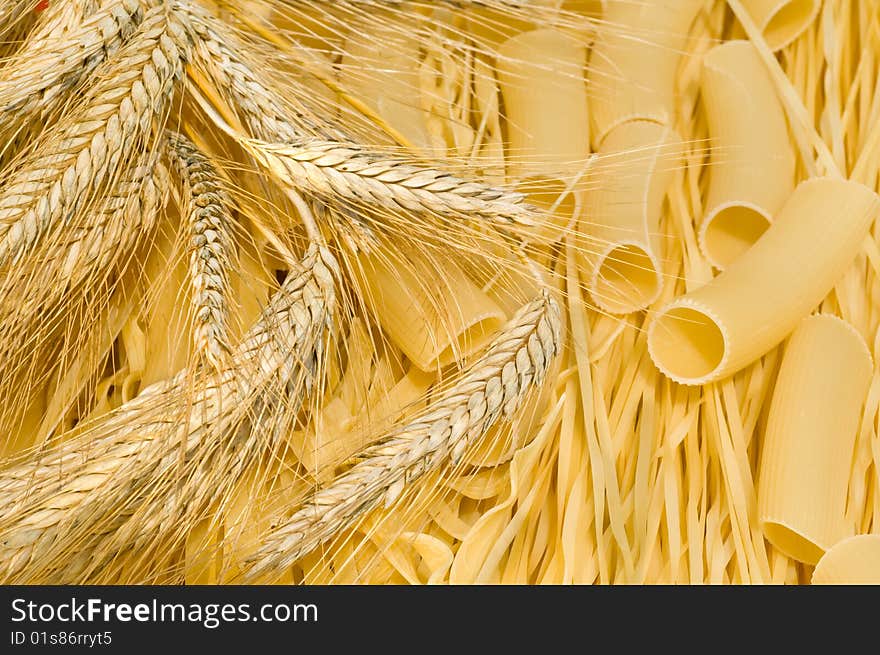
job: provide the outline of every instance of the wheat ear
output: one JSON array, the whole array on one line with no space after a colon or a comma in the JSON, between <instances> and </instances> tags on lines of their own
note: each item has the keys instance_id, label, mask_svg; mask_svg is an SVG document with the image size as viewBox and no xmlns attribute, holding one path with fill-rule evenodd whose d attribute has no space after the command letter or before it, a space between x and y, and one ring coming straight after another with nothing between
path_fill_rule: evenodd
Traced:
<instances>
[{"instance_id":1,"label":"wheat ear","mask_svg":"<svg viewBox=\"0 0 880 655\"><path fill-rule=\"evenodd\" d=\"M248 48L242 47L241 40L226 25L197 6L186 5L180 7L193 42L193 63L212 80L217 90L231 106L236 109L252 136L271 142L288 142L306 134L326 138L342 138L342 131L330 120L314 116L303 107L295 108L283 103L277 95L269 90L270 84L240 55Z\"/></svg>"},{"instance_id":2,"label":"wheat ear","mask_svg":"<svg viewBox=\"0 0 880 655\"><path fill-rule=\"evenodd\" d=\"M91 197L119 167L121 161L149 135L154 118L161 116L166 108L176 80L182 76L186 39L179 25L164 6L148 11L139 30L119 53L95 74L101 78L88 97L83 110L65 118L62 124L45 135L32 149L32 155L15 170L0 194L0 266L32 246L50 226L68 218Z\"/></svg>"},{"instance_id":3,"label":"wheat ear","mask_svg":"<svg viewBox=\"0 0 880 655\"><path fill-rule=\"evenodd\" d=\"M228 355L230 346L228 331L229 313L229 280L228 275L234 250L232 235L232 201L215 166L184 135L170 131L168 138L170 158L183 187L183 215L187 217L190 241L189 274L194 312L194 352L219 370L222 359Z\"/></svg>"},{"instance_id":4,"label":"wheat ear","mask_svg":"<svg viewBox=\"0 0 880 655\"><path fill-rule=\"evenodd\" d=\"M546 294L520 309L488 349L455 386L450 389L422 416L361 453L358 463L326 487L315 492L287 522L272 534L249 562L244 578L249 581L278 573L355 521L359 516L381 505L393 503L407 484L450 460L454 463L501 417L511 420L532 387L539 385L560 347L561 325L558 305Z\"/></svg>"},{"instance_id":5,"label":"wheat ear","mask_svg":"<svg viewBox=\"0 0 880 655\"><path fill-rule=\"evenodd\" d=\"M402 210L458 218L476 217L489 220L507 227L514 225L529 227L534 225L535 209L523 203L522 194L491 187L479 182L464 180L442 170L414 165L408 159L369 150L358 145L309 139L301 139L289 144L274 144L250 139L241 141L251 155L283 182L329 203L343 198L360 207L376 207L396 213Z\"/></svg>"},{"instance_id":6,"label":"wheat ear","mask_svg":"<svg viewBox=\"0 0 880 655\"><path fill-rule=\"evenodd\" d=\"M234 486L239 476L271 447L271 440L280 435L252 430L243 439L241 431L260 400L269 407L282 389L305 391L312 383L320 364L324 332L329 328L335 295L336 262L326 249L313 246L305 255L302 272L290 274L261 317L233 354L230 367L189 390L190 372L183 372L170 381L152 386L77 437L0 473L0 581L82 582L105 574L103 570L124 555L128 547L136 558L147 550L178 546L195 517L201 516L210 502ZM287 397L284 412L288 416L299 411L296 398ZM187 464L183 472L178 468L182 460ZM264 392L267 387L273 392L267 399Z\"/></svg>"},{"instance_id":7,"label":"wheat ear","mask_svg":"<svg viewBox=\"0 0 880 655\"><path fill-rule=\"evenodd\" d=\"M32 116L64 100L61 96L78 81L90 75L98 65L118 50L126 39L130 37L143 17L140 0L118 0L100 8L93 16L74 15L68 19L75 23L67 26L69 33L59 39L56 25L50 25L51 32L44 38L29 39L26 45L0 73L0 113L12 114L21 117Z\"/></svg>"}]
</instances>

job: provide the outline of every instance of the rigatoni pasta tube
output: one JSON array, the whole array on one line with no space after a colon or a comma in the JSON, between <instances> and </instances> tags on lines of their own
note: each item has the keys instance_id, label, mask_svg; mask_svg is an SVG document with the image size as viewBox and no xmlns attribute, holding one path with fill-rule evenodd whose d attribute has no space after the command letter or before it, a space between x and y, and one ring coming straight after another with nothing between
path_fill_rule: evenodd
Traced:
<instances>
[{"instance_id":1,"label":"rigatoni pasta tube","mask_svg":"<svg viewBox=\"0 0 880 655\"><path fill-rule=\"evenodd\" d=\"M681 143L677 134L669 128L647 121L631 121L618 126L604 140L591 189L585 193L585 211L581 221L581 230L589 241L584 247L589 265L589 289L594 302L604 310L614 313L626 313L643 309L656 300L661 290L662 243L660 237L660 219L665 196L681 157Z\"/></svg>"},{"instance_id":2,"label":"rigatoni pasta tube","mask_svg":"<svg viewBox=\"0 0 880 655\"><path fill-rule=\"evenodd\" d=\"M870 189L858 183L835 178L814 178L800 184L783 207L776 220L758 241L708 284L671 302L654 316L648 327L648 351L659 370L677 382L695 385L711 382L733 374L765 354L789 335L800 319L809 314L830 291L857 254L870 226L880 211L880 198Z\"/></svg>"},{"instance_id":3,"label":"rigatoni pasta tube","mask_svg":"<svg viewBox=\"0 0 880 655\"><path fill-rule=\"evenodd\" d=\"M443 281L439 280L435 271L423 264L412 262L397 266L382 257L363 253L359 257L361 283L366 304L389 338L416 366L425 371L430 371L450 364L475 352L486 344L506 320L504 312L453 262L444 262Z\"/></svg>"},{"instance_id":4,"label":"rigatoni pasta tube","mask_svg":"<svg viewBox=\"0 0 880 655\"><path fill-rule=\"evenodd\" d=\"M872 374L872 360L865 342L850 324L833 315L817 315L804 319L792 335L786 347L771 404L759 468L758 499L759 518L765 537L786 556L810 564L816 564L825 551L838 541L852 535L855 527L846 518L846 500L854 447L861 412Z\"/></svg>"},{"instance_id":5,"label":"rigatoni pasta tube","mask_svg":"<svg viewBox=\"0 0 880 655\"><path fill-rule=\"evenodd\" d=\"M863 584L880 585L880 534L869 534L850 537L841 541L828 550L819 561L813 573L811 583L815 585L822 584L833 584L844 585Z\"/></svg>"},{"instance_id":6,"label":"rigatoni pasta tube","mask_svg":"<svg viewBox=\"0 0 880 655\"><path fill-rule=\"evenodd\" d=\"M816 17L821 6L821 0L741 0L742 4L756 25L760 28L767 43L771 49L775 51L785 47L805 31Z\"/></svg>"},{"instance_id":7,"label":"rigatoni pasta tube","mask_svg":"<svg viewBox=\"0 0 880 655\"><path fill-rule=\"evenodd\" d=\"M572 221L576 205L574 196L570 195L557 204L557 199L565 192L572 178L584 167L590 151L588 104L585 78L586 46L571 36L553 29L539 29L519 34L500 45L497 58L497 71L500 89L504 100L508 129L507 159L509 179L528 195L534 204L552 207L556 204L553 215L543 227L542 234L550 239L556 236Z\"/></svg>"},{"instance_id":8,"label":"rigatoni pasta tube","mask_svg":"<svg viewBox=\"0 0 880 655\"><path fill-rule=\"evenodd\" d=\"M364 29L354 29L345 43L345 55L340 66L340 83L342 88L367 104L388 125L399 132L419 154L431 154L431 140L427 128L427 113L421 104L417 30L419 25L414 21L397 18L387 13L387 20L381 23L377 17L371 17Z\"/></svg>"},{"instance_id":9,"label":"rigatoni pasta tube","mask_svg":"<svg viewBox=\"0 0 880 655\"><path fill-rule=\"evenodd\" d=\"M593 145L598 149L609 132L626 121L641 119L670 125L674 123L676 100L676 82L680 61L687 44L689 27L703 3L699 0L658 0L650 2L612 2L607 6L599 36L594 45L589 66L589 87Z\"/></svg>"},{"instance_id":10,"label":"rigatoni pasta tube","mask_svg":"<svg viewBox=\"0 0 880 655\"><path fill-rule=\"evenodd\" d=\"M752 245L765 231L794 188L796 156L788 132L784 109L768 72L755 47L747 41L731 41L712 49L704 59L701 90L711 137L712 153L707 211L699 232L700 246L708 260L721 270Z\"/></svg>"}]
</instances>

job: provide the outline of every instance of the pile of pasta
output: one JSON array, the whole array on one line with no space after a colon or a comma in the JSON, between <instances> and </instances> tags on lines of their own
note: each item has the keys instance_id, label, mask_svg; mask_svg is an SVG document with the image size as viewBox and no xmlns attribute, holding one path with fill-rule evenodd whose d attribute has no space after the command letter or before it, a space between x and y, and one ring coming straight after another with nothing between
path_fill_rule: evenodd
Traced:
<instances>
[{"instance_id":1,"label":"pile of pasta","mask_svg":"<svg viewBox=\"0 0 880 655\"><path fill-rule=\"evenodd\" d=\"M0 574L16 579L128 582L442 584L733 584L880 583L880 40L880 0L488 0L480 1L314 0L166 3L186 12L206 40L183 70L167 121L191 156L190 188L153 177L166 192L161 217L128 242L121 280L86 279L83 293L33 339L63 343L43 359L15 345L22 385L4 379L0 422L17 426L1 444L0 489L17 503L0 516L0 527L15 534L0 548ZM439 431L427 430L423 452L385 457L406 472L341 486L350 471L363 471L400 434L442 415L456 428L473 415L478 433L490 384L472 385L480 366L495 366L517 393L484 434L448 446ZM191 270L202 276L195 247L223 237L233 242L217 293L233 299L224 329L247 365L201 358ZM430 213L408 194L457 186L469 209L488 197L528 216L519 224L473 209ZM220 183L205 203L233 207L228 224L187 233L186 193L209 177ZM498 353L537 297L547 314L517 351ZM22 470L39 480L42 506L31 506ZM252 48L250 60L209 31L226 20L230 44ZM96 465L67 481L65 465L95 456ZM104 460L88 446L93 432L111 452ZM50 459L67 444L87 444L68 458ZM286 117L306 134L284 139ZM365 150L326 145L358 137ZM154 19L162 2L145 0L141 9ZM182 444L167 445L159 436L177 431Z\"/></svg>"},{"instance_id":2,"label":"pile of pasta","mask_svg":"<svg viewBox=\"0 0 880 655\"><path fill-rule=\"evenodd\" d=\"M880 573L880 375L874 361L880 316L878 167L880 160L880 7L871 2L666 0L650 2L556 2L557 7L586 19L523 25L476 8L480 19L449 15L419 34L421 57L386 32L362 35L373 47L362 55L385 72L358 91L414 148L435 157L470 157L499 181L515 185L547 211L542 265L552 272L566 307L566 343L557 374L529 414L454 475L435 475L325 550L300 561L291 577L309 582L508 583L738 583L878 582ZM508 309L487 286L452 285L470 324L499 320ZM390 339L425 369L423 354L407 349L406 311L384 306ZM471 38L467 56L453 50L462 30ZM408 376L397 383L416 394L420 383Z\"/></svg>"}]
</instances>

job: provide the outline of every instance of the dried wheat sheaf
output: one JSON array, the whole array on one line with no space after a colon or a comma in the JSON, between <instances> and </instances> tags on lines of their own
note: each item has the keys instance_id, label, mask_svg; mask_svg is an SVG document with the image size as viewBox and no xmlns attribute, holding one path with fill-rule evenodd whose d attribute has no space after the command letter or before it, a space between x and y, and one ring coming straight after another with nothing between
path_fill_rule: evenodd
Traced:
<instances>
[{"instance_id":1,"label":"dried wheat sheaf","mask_svg":"<svg viewBox=\"0 0 880 655\"><path fill-rule=\"evenodd\" d=\"M431 163L437 153L417 152L373 111L340 88L317 41L364 21L406 21L435 10L425 4L358 0L230 3L219 0L8 0L0 10L0 267L0 383L4 465L0 473L0 581L25 583L142 582L295 579L296 563L323 544L340 543L371 514L393 505L428 475L452 475L468 455L528 412L561 348L559 293L531 257L542 244L533 228L542 215L519 194L488 180L481 163L450 156L446 164ZM442 317L436 333L457 330L458 309L447 298L446 264L503 283L514 306L479 341L452 345L452 357L432 371L417 371L383 335L369 281L374 269L429 272L418 292L426 311ZM421 375L427 382L346 429L350 444L336 456L317 453L323 468L311 472L298 455L292 434L311 438L335 397L374 396ZM517 17L522 3L495 0L472 4ZM377 370L375 377L350 381L358 360ZM448 12L473 3L448 3Z\"/></svg>"}]
</instances>

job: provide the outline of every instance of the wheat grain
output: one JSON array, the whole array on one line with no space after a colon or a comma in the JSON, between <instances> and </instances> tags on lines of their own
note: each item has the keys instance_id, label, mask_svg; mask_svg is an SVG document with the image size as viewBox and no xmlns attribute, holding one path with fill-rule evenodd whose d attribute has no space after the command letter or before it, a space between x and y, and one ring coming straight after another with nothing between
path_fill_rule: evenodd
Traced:
<instances>
[{"instance_id":1,"label":"wheat grain","mask_svg":"<svg viewBox=\"0 0 880 655\"><path fill-rule=\"evenodd\" d=\"M32 155L12 173L11 178L2 187L0 198L0 264L6 263L31 247L51 225L68 219L101 188L135 147L149 135L154 118L160 117L166 108L176 80L181 77L185 48L185 37L172 15L163 6L148 12L137 34L100 72L101 80L89 95L82 111L73 114L39 141L32 149Z\"/></svg>"},{"instance_id":2,"label":"wheat grain","mask_svg":"<svg viewBox=\"0 0 880 655\"><path fill-rule=\"evenodd\" d=\"M371 509L394 502L406 485L449 460L456 463L499 417L512 419L531 387L539 385L560 347L561 331L559 309L548 293L522 308L460 382L444 394L429 411L405 427L394 432L380 443L365 450L359 457L359 462L329 485L313 494L287 522L270 536L250 562L245 578L250 581L280 572Z\"/></svg>"},{"instance_id":3,"label":"wheat grain","mask_svg":"<svg viewBox=\"0 0 880 655\"><path fill-rule=\"evenodd\" d=\"M106 575L104 557L117 561L123 548L132 547L134 559L145 549L156 549L184 537L193 520L226 488L233 487L238 476L263 455L277 435L252 428L244 438L239 434L256 404L277 402L282 389L301 394L313 384L320 365L324 331L328 329L334 304L334 279L338 274L333 256L324 248L312 247L306 254L300 274L291 273L262 316L235 351L230 366L187 393L190 372L182 372L169 382L157 383L77 437L0 473L0 580L82 582L90 575ZM286 397L285 415L295 415L299 409L295 398ZM177 469L182 452L186 461L188 474ZM131 562L129 574L137 575L136 562Z\"/></svg>"},{"instance_id":4,"label":"wheat grain","mask_svg":"<svg viewBox=\"0 0 880 655\"><path fill-rule=\"evenodd\" d=\"M102 7L93 15L88 15L88 7L75 12L60 24L54 22L44 27L44 38L36 37L28 40L26 45L0 73L0 113L13 114L19 118L26 118L41 112L45 113L54 105L64 100L64 95L75 83L91 74L99 64L116 52L131 35L143 17L139 0L117 0Z\"/></svg>"},{"instance_id":5,"label":"wheat grain","mask_svg":"<svg viewBox=\"0 0 880 655\"><path fill-rule=\"evenodd\" d=\"M233 255L234 245L231 234L232 221L231 212L232 201L225 189L216 168L187 138L173 131L169 135L169 154L183 186L184 214L188 220L190 243L189 277L192 290L192 302L195 314L194 350L216 368L220 368L222 359L229 353L229 280L228 273Z\"/></svg>"}]
</instances>

